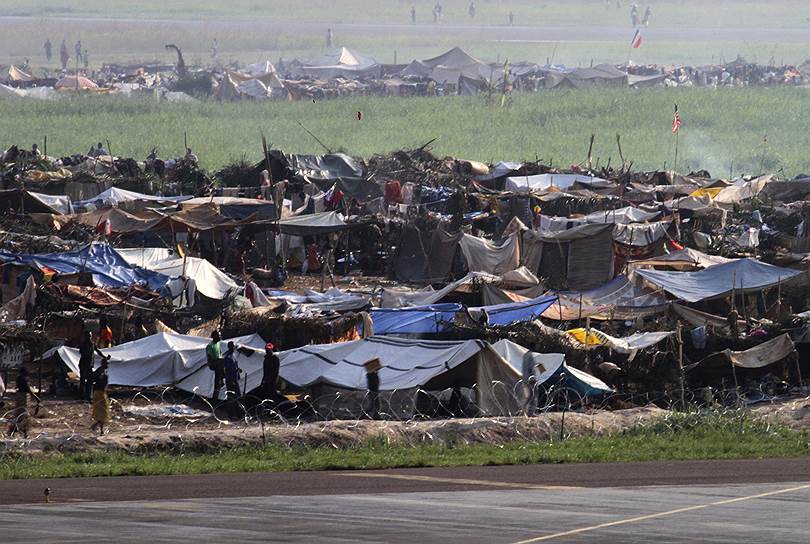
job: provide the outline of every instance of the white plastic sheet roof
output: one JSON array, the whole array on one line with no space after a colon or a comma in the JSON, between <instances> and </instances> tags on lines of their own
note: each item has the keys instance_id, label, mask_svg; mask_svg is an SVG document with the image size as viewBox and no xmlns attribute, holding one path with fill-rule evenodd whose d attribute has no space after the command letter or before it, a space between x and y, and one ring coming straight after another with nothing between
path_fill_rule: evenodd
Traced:
<instances>
[{"instance_id":1,"label":"white plastic sheet roof","mask_svg":"<svg viewBox=\"0 0 810 544\"><path fill-rule=\"evenodd\" d=\"M379 373L381 390L408 389L424 385L435 377L460 365L486 348L488 344L477 340L455 341L429 341L375 336L370 338L342 343L307 346L280 353L281 377L292 384L303 387L322 383L350 389L367 389L366 372L363 365L371 359L379 358L383 365Z\"/></svg>"},{"instance_id":2,"label":"white plastic sheet roof","mask_svg":"<svg viewBox=\"0 0 810 544\"><path fill-rule=\"evenodd\" d=\"M131 249L117 249L118 253L131 265L162 273L171 277L178 277L183 276L194 279L197 291L209 298L220 300L224 298L229 290L237 289L238 285L226 274L205 259L190 257L184 259L169 249L161 248L135 248Z\"/></svg>"},{"instance_id":3,"label":"white plastic sheet roof","mask_svg":"<svg viewBox=\"0 0 810 544\"><path fill-rule=\"evenodd\" d=\"M734 290L738 293L753 292L787 281L801 274L801 272L764 263L751 258L745 258L714 266L695 272L678 272L651 270L637 270L633 273L650 283L663 289L675 297L688 302L696 302L728 295Z\"/></svg>"},{"instance_id":4,"label":"white plastic sheet roof","mask_svg":"<svg viewBox=\"0 0 810 544\"><path fill-rule=\"evenodd\" d=\"M522 192L527 192L550 189L552 186L560 189L566 189L572 186L577 182L588 184L607 181L601 178L576 174L538 174L540 175L511 177L506 178L505 187L505 191Z\"/></svg>"},{"instance_id":5,"label":"white plastic sheet roof","mask_svg":"<svg viewBox=\"0 0 810 544\"><path fill-rule=\"evenodd\" d=\"M169 333L160 333L101 351L110 357L109 384L144 387L163 386L175 386L183 390L209 398L213 392L213 373L207 366L205 347L211 340L207 338ZM243 370L244 391L250 391L261 383L265 341L257 334L227 340L223 340L221 346L223 354L229 341L251 349L236 352L236 361ZM73 372L78 373L79 349L62 346L45 354L44 358L55 352Z\"/></svg>"}]
</instances>

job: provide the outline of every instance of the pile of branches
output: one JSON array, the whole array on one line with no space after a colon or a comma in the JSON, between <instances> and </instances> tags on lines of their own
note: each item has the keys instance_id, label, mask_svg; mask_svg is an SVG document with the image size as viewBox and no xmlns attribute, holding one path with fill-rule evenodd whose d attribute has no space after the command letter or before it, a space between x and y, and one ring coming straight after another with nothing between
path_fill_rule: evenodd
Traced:
<instances>
[{"instance_id":1,"label":"pile of branches","mask_svg":"<svg viewBox=\"0 0 810 544\"><path fill-rule=\"evenodd\" d=\"M258 176L259 170L256 164L248 162L244 155L242 158L227 165L214 173L214 177L220 181L221 186L226 187L235 187L258 186Z\"/></svg>"},{"instance_id":2,"label":"pile of branches","mask_svg":"<svg viewBox=\"0 0 810 544\"><path fill-rule=\"evenodd\" d=\"M365 165L365 169L373 179L380 181L397 180L401 183L427 184L433 186L451 185L460 179L459 173L454 167L454 160L450 158L444 159L437 159L427 148L423 147L415 150L407 151L401 150L388 155L376 155L368 159Z\"/></svg>"},{"instance_id":3,"label":"pile of branches","mask_svg":"<svg viewBox=\"0 0 810 544\"><path fill-rule=\"evenodd\" d=\"M242 311L230 315L223 326L222 335L226 338L247 335L257 333L265 340L273 343L276 348L283 350L296 348L311 344L332 343L353 335L357 327L362 321L362 317L358 314L349 314L334 316L306 317L290 317L272 313L265 313L261 314L250 311Z\"/></svg>"}]
</instances>

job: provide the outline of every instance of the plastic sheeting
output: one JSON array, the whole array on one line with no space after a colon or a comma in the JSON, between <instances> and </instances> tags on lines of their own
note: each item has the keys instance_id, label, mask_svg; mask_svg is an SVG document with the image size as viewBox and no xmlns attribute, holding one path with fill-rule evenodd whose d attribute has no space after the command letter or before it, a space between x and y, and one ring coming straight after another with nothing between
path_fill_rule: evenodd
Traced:
<instances>
[{"instance_id":1,"label":"plastic sheeting","mask_svg":"<svg viewBox=\"0 0 810 544\"><path fill-rule=\"evenodd\" d=\"M587 349L603 346L607 347L621 353L630 353L653 346L675 333L670 331L636 333L627 337L617 338L592 328L586 333L586 328L576 328L564 332L579 345Z\"/></svg>"},{"instance_id":2,"label":"plastic sheeting","mask_svg":"<svg viewBox=\"0 0 810 544\"><path fill-rule=\"evenodd\" d=\"M78 250L64 253L32 254L22 254L0 251L0 261L8 262L13 264L33 266L39 269L46 267L62 274L77 274L83 271L90 272L95 284L102 287L123 288L137 284L144 285L155 291L160 291L166 286L170 279L167 275L132 266L109 245L101 243L92 243Z\"/></svg>"},{"instance_id":3,"label":"plastic sheeting","mask_svg":"<svg viewBox=\"0 0 810 544\"><path fill-rule=\"evenodd\" d=\"M210 339L173 333L160 333L101 351L111 357L108 370L110 384L141 387L171 386L209 398L213 392L213 373L207 366L205 348ZM249 391L259 386L262 378L265 340L256 334L221 341L221 346L223 353L227 348L228 341L233 341L237 347L243 346L251 349L236 351L236 360L243 373L240 383L243 391ZM55 352L73 372L78 373L79 349L62 346L46 353L43 358ZM219 398L225 399L224 387Z\"/></svg>"},{"instance_id":4,"label":"plastic sheeting","mask_svg":"<svg viewBox=\"0 0 810 544\"><path fill-rule=\"evenodd\" d=\"M473 307L469 308L469 312L475 318L480 320L481 315L486 315L486 325L508 325L515 322L531 321L539 317L557 300L557 296L545 296L521 302L509 303L479 307Z\"/></svg>"},{"instance_id":5,"label":"plastic sheeting","mask_svg":"<svg viewBox=\"0 0 810 544\"><path fill-rule=\"evenodd\" d=\"M735 366L750 369L761 368L779 361L783 359L795 351L795 347L788 333L786 333L766 342L744 351L732 351L728 349L723 352L726 356Z\"/></svg>"},{"instance_id":6,"label":"plastic sheeting","mask_svg":"<svg viewBox=\"0 0 810 544\"><path fill-rule=\"evenodd\" d=\"M636 268L644 266L657 267L667 267L681 269L687 269L708 268L715 265L727 263L734 260L719 256L709 255L692 248L684 248L684 249L667 254L638 261L633 261L628 264L632 267Z\"/></svg>"},{"instance_id":7,"label":"plastic sheeting","mask_svg":"<svg viewBox=\"0 0 810 544\"><path fill-rule=\"evenodd\" d=\"M467 262L468 269L472 272L484 272L497 275L516 269L520 266L520 256L518 239L516 233L508 237L499 245L477 237L464 234L459 242L462 251Z\"/></svg>"},{"instance_id":8,"label":"plastic sheeting","mask_svg":"<svg viewBox=\"0 0 810 544\"><path fill-rule=\"evenodd\" d=\"M801 272L764 263L751 258L745 258L718 265L696 272L679 272L648 270L637 270L633 273L650 283L663 289L675 297L688 302L696 302L726 296L734 290L739 293L757 292L765 288L774 286L781 282L785 282L798 276Z\"/></svg>"},{"instance_id":9,"label":"plastic sheeting","mask_svg":"<svg viewBox=\"0 0 810 544\"><path fill-rule=\"evenodd\" d=\"M667 310L669 303L665 298L649 290L634 284L624 275L615 278L603 286L589 291L577 292L558 292L560 299L549 307L543 314L543 318L567 321L588 317L599 319L615 319L624 320L661 313Z\"/></svg>"},{"instance_id":10,"label":"plastic sheeting","mask_svg":"<svg viewBox=\"0 0 810 544\"><path fill-rule=\"evenodd\" d=\"M157 196L144 194L115 187L111 187L90 199L79 201L73 203L74 208L86 208L92 205L95 209L106 207L116 207L122 203L138 201L161 202L178 202L190 200L193 196Z\"/></svg>"},{"instance_id":11,"label":"plastic sheeting","mask_svg":"<svg viewBox=\"0 0 810 544\"><path fill-rule=\"evenodd\" d=\"M610 393L614 390L597 378L585 372L569 366L565 362L564 355L557 353L542 354L533 352L511 341L505 339L491 345L492 349L516 370L521 373L525 383L533 375L537 383L541 385L551 382L559 382L559 386L574 390L582 396L589 396Z\"/></svg>"},{"instance_id":12,"label":"plastic sheeting","mask_svg":"<svg viewBox=\"0 0 810 544\"><path fill-rule=\"evenodd\" d=\"M540 174L530 176L510 177L506 178L504 190L515 192L529 192L546 190L552 187L560 189L568 189L576 183L589 185L598 182L603 182L608 181L601 178L575 174Z\"/></svg>"},{"instance_id":13,"label":"plastic sheeting","mask_svg":"<svg viewBox=\"0 0 810 544\"><path fill-rule=\"evenodd\" d=\"M460 304L449 303L405 308L373 308L370 313L374 324L374 332L379 335L400 334L426 334L443 332L449 329L457 314L464 309Z\"/></svg>"},{"instance_id":14,"label":"plastic sheeting","mask_svg":"<svg viewBox=\"0 0 810 544\"><path fill-rule=\"evenodd\" d=\"M196 290L206 297L218 300L224 299L229 291L237 289L238 285L226 274L205 259L190 257L184 259L169 249L161 248L136 248L132 249L118 249L117 252L131 265L162 273L172 277L185 277L194 279L196 284Z\"/></svg>"}]
</instances>

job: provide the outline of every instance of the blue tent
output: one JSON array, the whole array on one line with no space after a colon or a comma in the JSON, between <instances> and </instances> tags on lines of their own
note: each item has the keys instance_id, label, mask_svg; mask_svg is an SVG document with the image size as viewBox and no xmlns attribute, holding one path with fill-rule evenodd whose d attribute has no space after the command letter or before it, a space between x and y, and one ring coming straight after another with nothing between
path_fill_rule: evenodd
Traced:
<instances>
[{"instance_id":1,"label":"blue tent","mask_svg":"<svg viewBox=\"0 0 810 544\"><path fill-rule=\"evenodd\" d=\"M487 318L486 323L489 325L506 325L520 321L530 321L537 318L557 300L557 296L543 296L536 298L521 302L500 304L473 308L469 309L471 314L475 317L486 311Z\"/></svg>"},{"instance_id":2,"label":"blue tent","mask_svg":"<svg viewBox=\"0 0 810 544\"><path fill-rule=\"evenodd\" d=\"M76 251L61 253L35 254L24 254L0 251L0 261L14 264L31 266L39 269L46 267L62 274L76 274L82 271L91 272L94 283L98 286L113 288L125 288L136 284L145 286L154 291L162 291L170 280L169 276L130 265L111 247L107 244L99 243L91 243Z\"/></svg>"},{"instance_id":3,"label":"blue tent","mask_svg":"<svg viewBox=\"0 0 810 544\"><path fill-rule=\"evenodd\" d=\"M392 334L414 334L439 333L448 330L457 313L463 311L462 305L454 303L446 303L423 306L389 309L373 308L370 313L374 326L374 333L379 335Z\"/></svg>"}]
</instances>

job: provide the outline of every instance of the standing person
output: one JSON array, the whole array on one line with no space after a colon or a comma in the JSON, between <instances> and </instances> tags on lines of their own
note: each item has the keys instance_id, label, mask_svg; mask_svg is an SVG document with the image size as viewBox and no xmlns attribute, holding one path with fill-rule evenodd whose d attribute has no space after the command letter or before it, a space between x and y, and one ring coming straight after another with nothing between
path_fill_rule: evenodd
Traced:
<instances>
[{"instance_id":1,"label":"standing person","mask_svg":"<svg viewBox=\"0 0 810 544\"><path fill-rule=\"evenodd\" d=\"M75 57L79 63L82 59L82 49L83 51L81 40L78 40L75 45L74 49L75 53Z\"/></svg>"},{"instance_id":2,"label":"standing person","mask_svg":"<svg viewBox=\"0 0 810 544\"><path fill-rule=\"evenodd\" d=\"M87 401L91 401L93 364L93 360L96 353L103 358L105 356L94 343L91 331L87 331L84 339L79 349L80 353L79 368L79 388L80 398Z\"/></svg>"},{"instance_id":3,"label":"standing person","mask_svg":"<svg viewBox=\"0 0 810 544\"><path fill-rule=\"evenodd\" d=\"M633 3L631 7L630 18L631 16L631 24L635 29L638 25L639 20L638 19L638 8L637 4Z\"/></svg>"},{"instance_id":4,"label":"standing person","mask_svg":"<svg viewBox=\"0 0 810 544\"><path fill-rule=\"evenodd\" d=\"M50 62L52 59L52 44L49 38L47 38L43 46L44 49L47 62Z\"/></svg>"},{"instance_id":5,"label":"standing person","mask_svg":"<svg viewBox=\"0 0 810 544\"><path fill-rule=\"evenodd\" d=\"M216 58L218 54L219 46L217 38L214 38L211 47L211 54L212 58Z\"/></svg>"},{"instance_id":6,"label":"standing person","mask_svg":"<svg viewBox=\"0 0 810 544\"><path fill-rule=\"evenodd\" d=\"M474 1L471 1L469 5L468 12L470 17L474 19L476 12L476 7Z\"/></svg>"},{"instance_id":7,"label":"standing person","mask_svg":"<svg viewBox=\"0 0 810 544\"><path fill-rule=\"evenodd\" d=\"M510 26L514 26L514 15L513 11L509 11L508 17L509 25Z\"/></svg>"},{"instance_id":8,"label":"standing person","mask_svg":"<svg viewBox=\"0 0 810 544\"><path fill-rule=\"evenodd\" d=\"M30 397L33 397L39 405L40 399L33 392L28 381L28 371L25 366L21 366L19 370L16 383L17 387L15 399L15 407L9 417L10 422L8 432L8 436L13 436L16 432L20 432L27 439L31 424Z\"/></svg>"},{"instance_id":9,"label":"standing person","mask_svg":"<svg viewBox=\"0 0 810 544\"><path fill-rule=\"evenodd\" d=\"M226 395L229 402L229 410L232 415L235 410L237 402L241 397L241 390L239 384L239 378L242 371L239 367L235 357L235 345L232 341L228 343L228 348L223 357L223 364L226 387Z\"/></svg>"},{"instance_id":10,"label":"standing person","mask_svg":"<svg viewBox=\"0 0 810 544\"><path fill-rule=\"evenodd\" d=\"M66 43L67 42L63 39L60 46L60 59L62 70L66 70L69 59L70 59Z\"/></svg>"},{"instance_id":11,"label":"standing person","mask_svg":"<svg viewBox=\"0 0 810 544\"><path fill-rule=\"evenodd\" d=\"M414 24L416 23L416 10L415 6L412 6L410 11L411 19L411 23Z\"/></svg>"},{"instance_id":12,"label":"standing person","mask_svg":"<svg viewBox=\"0 0 810 544\"><path fill-rule=\"evenodd\" d=\"M642 23L645 27L648 26L651 15L651 6L648 5L645 11L643 18Z\"/></svg>"},{"instance_id":13,"label":"standing person","mask_svg":"<svg viewBox=\"0 0 810 544\"><path fill-rule=\"evenodd\" d=\"M199 160L196 154L194 154L191 148L187 148L186 153L184 159L189 167L196 169L199 167Z\"/></svg>"},{"instance_id":14,"label":"standing person","mask_svg":"<svg viewBox=\"0 0 810 544\"><path fill-rule=\"evenodd\" d=\"M98 348L102 349L111 348L113 345L113 334L111 329L108 324L106 316L101 316L99 323L99 328L97 344Z\"/></svg>"},{"instance_id":15,"label":"standing person","mask_svg":"<svg viewBox=\"0 0 810 544\"><path fill-rule=\"evenodd\" d=\"M208 366L214 373L214 384L212 398L215 402L219 400L219 394L223 384L224 378L224 371L220 345L221 337L219 330L215 330L212 334L212 341L206 347L206 355Z\"/></svg>"},{"instance_id":16,"label":"standing person","mask_svg":"<svg viewBox=\"0 0 810 544\"><path fill-rule=\"evenodd\" d=\"M83 52L83 64L86 71L89 67L89 63L88 50L85 48Z\"/></svg>"},{"instance_id":17,"label":"standing person","mask_svg":"<svg viewBox=\"0 0 810 544\"><path fill-rule=\"evenodd\" d=\"M106 356L103 360L99 368L94 371L92 375L93 388L92 401L92 415L93 423L90 428L93 431L99 430L99 434L104 434L104 425L110 423L110 402L107 389L109 380L108 373L108 363L110 356Z\"/></svg>"},{"instance_id":18,"label":"standing person","mask_svg":"<svg viewBox=\"0 0 810 544\"><path fill-rule=\"evenodd\" d=\"M333 32L331 28L331 27L327 29L326 40L326 47L327 49L331 49L333 45Z\"/></svg>"},{"instance_id":19,"label":"standing person","mask_svg":"<svg viewBox=\"0 0 810 544\"><path fill-rule=\"evenodd\" d=\"M379 397L380 385L379 370L383 367L379 358L374 358L363 364L366 371L367 389L367 396L369 400L370 408L367 414L370 418L376 420L380 419L380 404Z\"/></svg>"},{"instance_id":20,"label":"standing person","mask_svg":"<svg viewBox=\"0 0 810 544\"><path fill-rule=\"evenodd\" d=\"M265 399L270 399L276 402L279 396L277 385L280 369L280 361L278 355L275 353L273 344L268 342L265 347L265 356L263 362L263 376L261 386L263 395Z\"/></svg>"}]
</instances>

